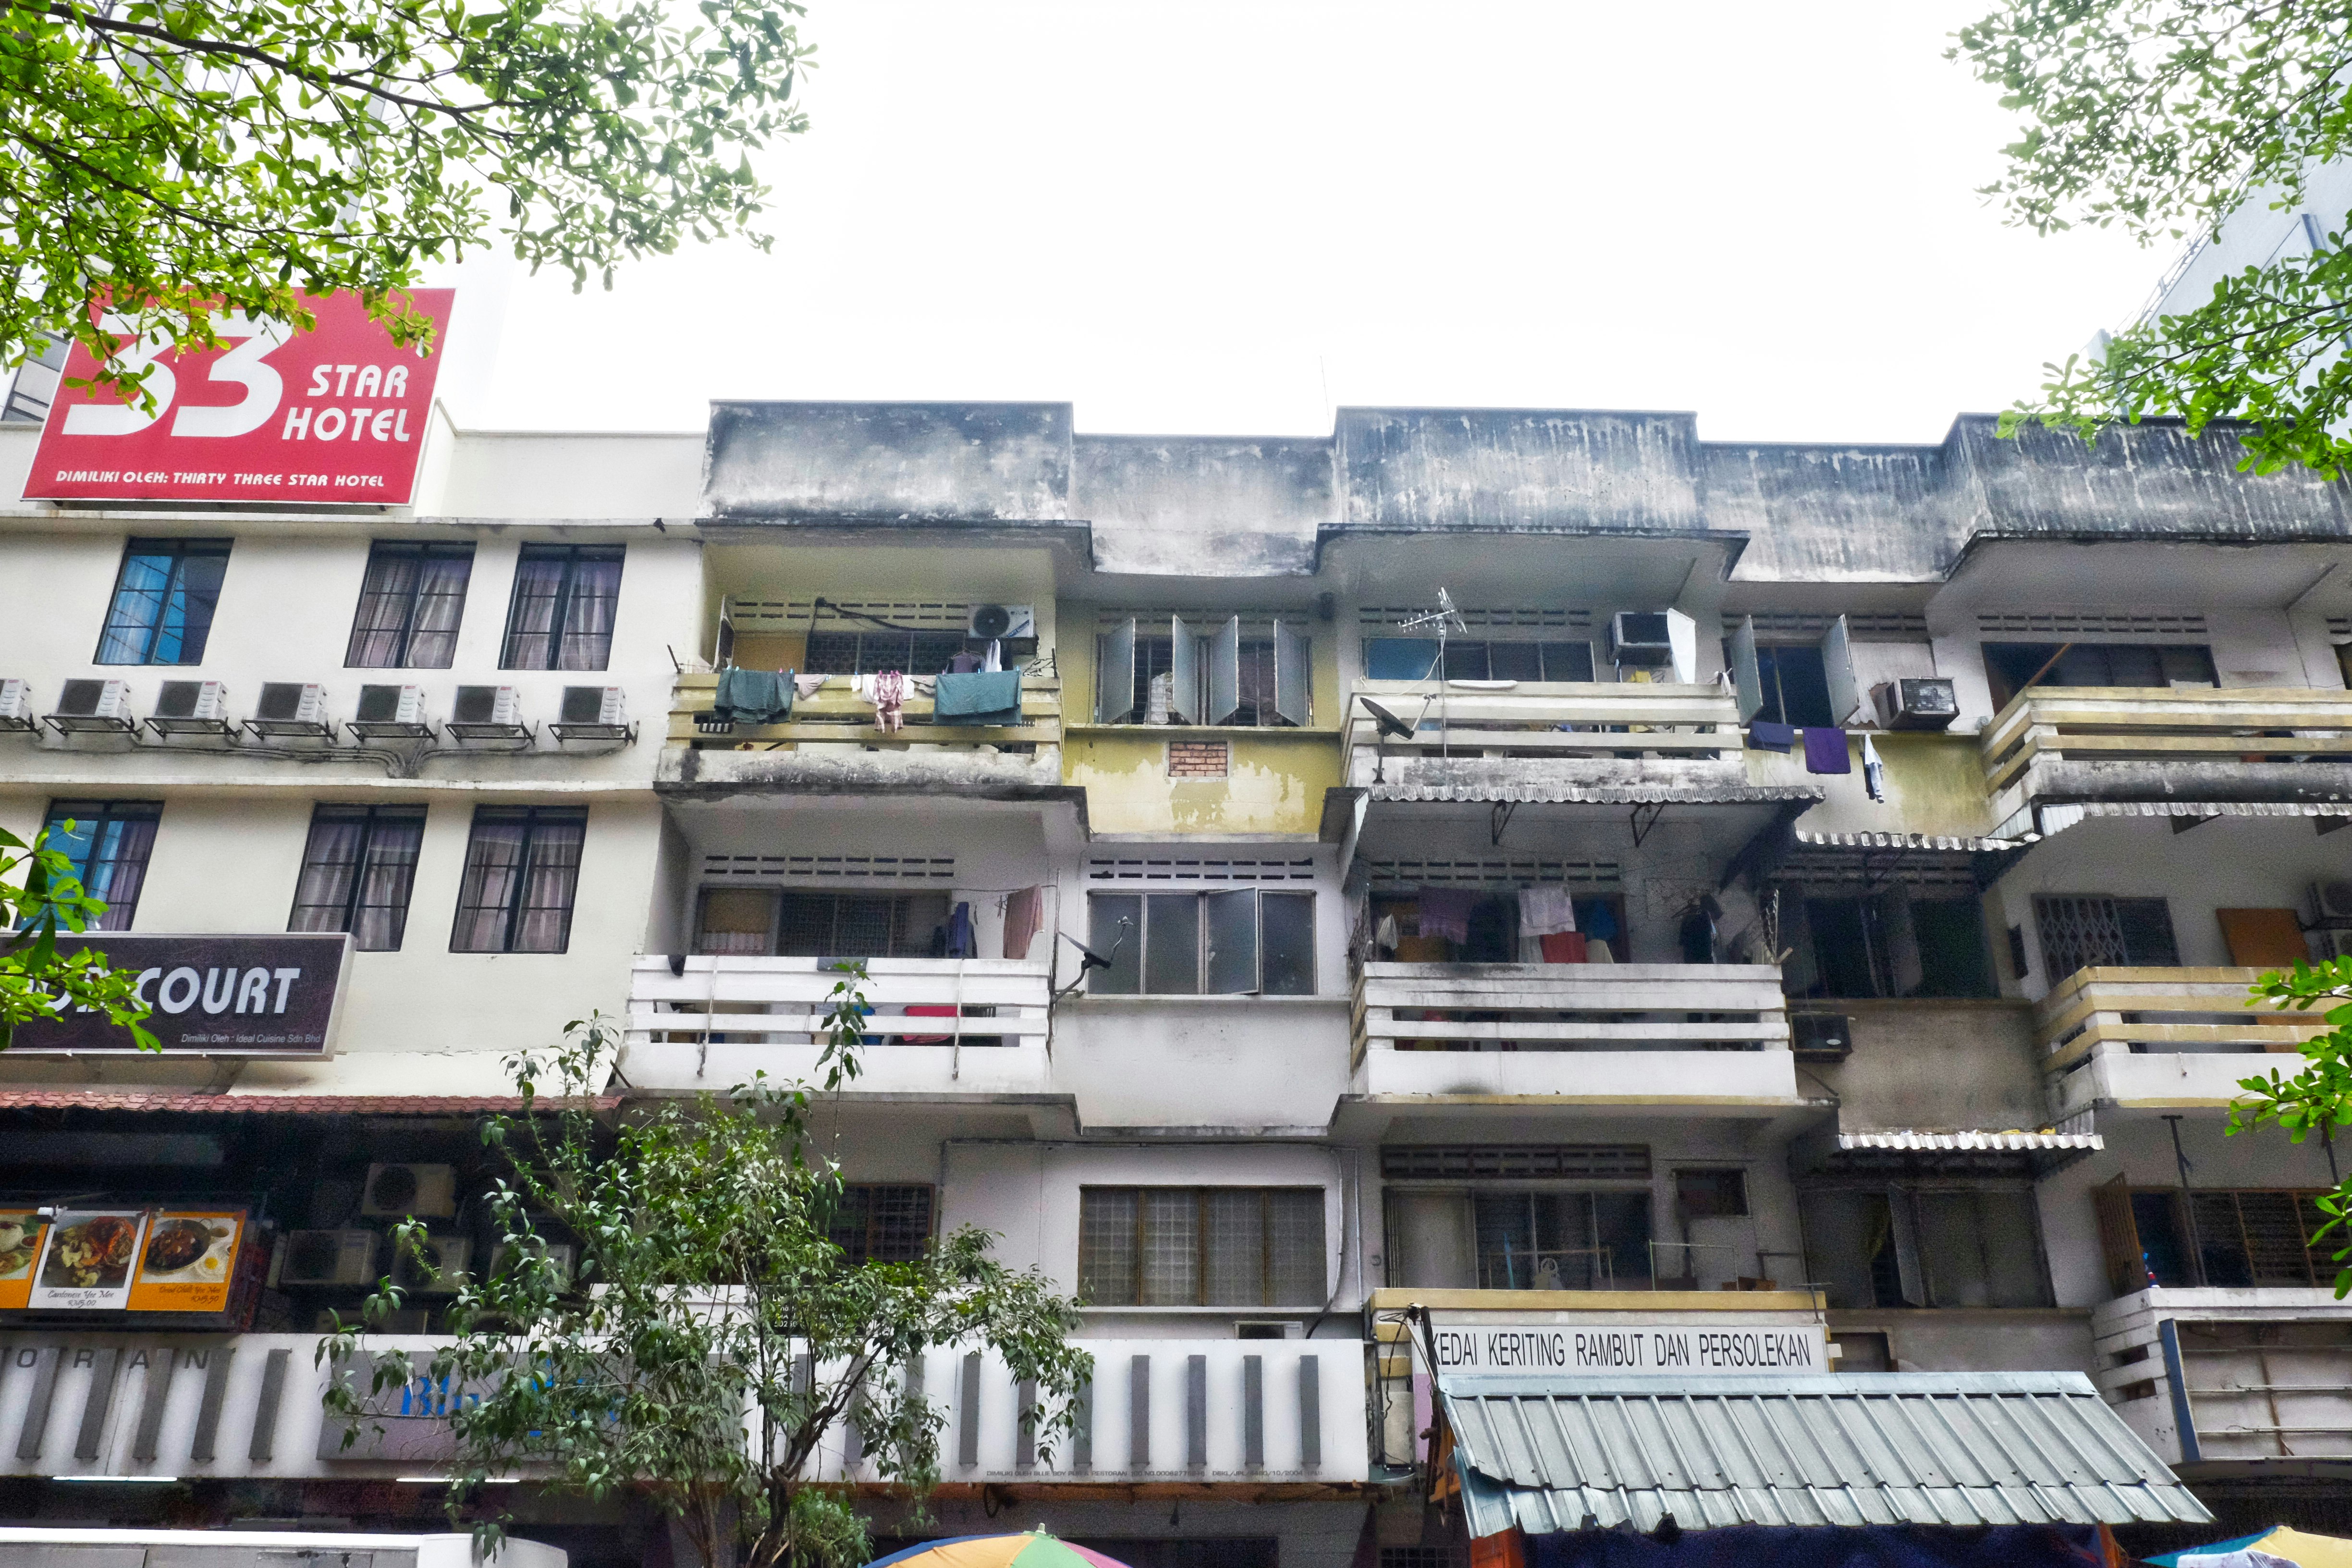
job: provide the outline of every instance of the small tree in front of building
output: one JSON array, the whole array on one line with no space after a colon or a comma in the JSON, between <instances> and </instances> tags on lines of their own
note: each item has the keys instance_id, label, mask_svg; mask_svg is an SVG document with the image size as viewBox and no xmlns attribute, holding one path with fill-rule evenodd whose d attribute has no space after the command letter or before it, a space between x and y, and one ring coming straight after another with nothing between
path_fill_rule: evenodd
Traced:
<instances>
[{"instance_id":1,"label":"small tree in front of building","mask_svg":"<svg viewBox=\"0 0 2352 1568\"><path fill-rule=\"evenodd\" d=\"M515 1063L523 1111L487 1122L484 1137L509 1168L486 1199L499 1248L490 1269L461 1283L448 1310L449 1342L429 1353L363 1352L364 1326L350 1326L320 1347L339 1365L325 1397L349 1447L365 1437L375 1401L422 1375L457 1394L447 1419L458 1449L447 1503L453 1519L466 1516L491 1480L526 1475L597 1500L644 1495L677 1521L706 1568L854 1568L869 1555L864 1525L842 1488L815 1481L820 1442L851 1423L877 1474L919 1498L937 1481L940 1417L908 1369L927 1349L954 1345L994 1352L1017 1379L1034 1382L1041 1458L1071 1423L1072 1397L1091 1373L1091 1358L1067 1342L1077 1313L1040 1272L1012 1270L990 1257L990 1237L969 1226L936 1239L919 1260L851 1263L827 1230L844 1192L837 1166L811 1150L811 1093L835 1091L857 1073L862 972L853 967L834 992L820 1091L759 1079L724 1093L635 1107L610 1125L594 1113L592 1093L614 1037L602 1019L572 1024L552 1058ZM371 1324L399 1306L402 1289L387 1280L363 1311ZM569 1276L543 1248L557 1235L577 1246L577 1272ZM395 1242L419 1261L424 1226L410 1221ZM495 1517L474 1527L488 1544L506 1522Z\"/></svg>"},{"instance_id":2,"label":"small tree in front of building","mask_svg":"<svg viewBox=\"0 0 2352 1568\"><path fill-rule=\"evenodd\" d=\"M2315 1133L2332 1139L2332 1129L2352 1124L2352 956L2263 973L2253 985L2248 1005L2306 1014L2318 1007L2330 1029L2303 1044L2304 1068L2291 1079L2273 1067L2267 1075L2239 1080L2248 1096L2232 1108L2229 1131L2233 1134L2270 1123L2281 1127L2298 1144ZM2336 1247L2332 1256L2340 1266L2334 1288L2339 1299L2352 1293L2352 1178L2345 1178L2330 1192L2314 1200L2327 1218L2313 1239L2330 1237Z\"/></svg>"},{"instance_id":3,"label":"small tree in front of building","mask_svg":"<svg viewBox=\"0 0 2352 1568\"><path fill-rule=\"evenodd\" d=\"M136 994L136 975L110 971L101 952L85 947L60 949L59 933L82 933L105 912L104 902L89 896L68 856L47 845L47 833L37 835L31 844L0 829L0 1050L12 1043L16 1026L48 1019L68 1009L103 1012L114 1023L127 1027L142 1048L156 1048L156 1039L141 1025L151 1010Z\"/></svg>"}]
</instances>

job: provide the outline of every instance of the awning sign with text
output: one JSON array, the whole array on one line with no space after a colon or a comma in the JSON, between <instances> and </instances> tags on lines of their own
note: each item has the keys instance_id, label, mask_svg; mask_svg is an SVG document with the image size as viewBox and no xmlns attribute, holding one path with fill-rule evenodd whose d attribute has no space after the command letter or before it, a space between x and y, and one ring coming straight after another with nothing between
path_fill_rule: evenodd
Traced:
<instances>
[{"instance_id":1,"label":"awning sign with text","mask_svg":"<svg viewBox=\"0 0 2352 1568\"><path fill-rule=\"evenodd\" d=\"M165 1051L221 1055L323 1056L329 1053L351 942L343 933L279 933L251 935L143 935L95 932L58 939L60 950L97 949L111 969L136 974L138 995L153 1009L142 1023ZM52 1021L20 1025L11 1047L12 1053L133 1051L137 1044L128 1028L112 1025L101 1012L68 1011Z\"/></svg>"},{"instance_id":2,"label":"awning sign with text","mask_svg":"<svg viewBox=\"0 0 2352 1568\"><path fill-rule=\"evenodd\" d=\"M99 366L86 347L73 344L24 492L26 499L258 501L299 504L339 503L398 504L411 500L446 334L436 338L431 355L396 347L353 294L305 298L316 328L296 334L285 322L228 314L216 326L226 349L156 353L148 341L124 350L125 368L152 367L144 384L153 405L127 402L108 387L70 384L94 375ZM418 289L411 297L415 307L444 325L450 319L454 289Z\"/></svg>"},{"instance_id":3,"label":"awning sign with text","mask_svg":"<svg viewBox=\"0 0 2352 1568\"><path fill-rule=\"evenodd\" d=\"M1670 1373L1715 1375L1817 1373L1833 1370L1826 1356L1826 1332L1820 1324L1612 1324L1439 1326L1432 1329L1440 1372L1487 1373L1517 1372L1579 1374Z\"/></svg>"}]
</instances>

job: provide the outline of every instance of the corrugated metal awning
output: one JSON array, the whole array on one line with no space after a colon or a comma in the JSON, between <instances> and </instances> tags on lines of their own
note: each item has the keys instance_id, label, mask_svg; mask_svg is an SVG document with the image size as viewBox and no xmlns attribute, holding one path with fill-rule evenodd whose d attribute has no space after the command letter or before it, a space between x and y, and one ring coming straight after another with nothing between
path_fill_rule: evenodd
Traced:
<instances>
[{"instance_id":1,"label":"corrugated metal awning","mask_svg":"<svg viewBox=\"0 0 2352 1568\"><path fill-rule=\"evenodd\" d=\"M1633 805L1666 804L1768 804L1821 801L1827 794L1822 786L1722 784L1581 785L1561 782L1508 781L1494 780L1422 784L1376 784L1369 787L1371 800L1382 802L1425 802Z\"/></svg>"},{"instance_id":2,"label":"corrugated metal awning","mask_svg":"<svg viewBox=\"0 0 2352 1568\"><path fill-rule=\"evenodd\" d=\"M1990 837L1875 832L1857 833L1822 833L1798 829L1793 836L1799 844L1810 847L1864 849L1905 849L1970 854L2002 851L2024 847L2022 841Z\"/></svg>"},{"instance_id":3,"label":"corrugated metal awning","mask_svg":"<svg viewBox=\"0 0 2352 1568\"><path fill-rule=\"evenodd\" d=\"M1534 1534L1628 1523L1649 1531L1668 1513L1682 1529L1751 1524L1789 1526L1956 1525L2210 1521L2210 1515L2078 1373L1877 1373L1778 1377L1477 1375L1440 1379L1471 1535L1483 1538L1517 1525Z\"/></svg>"},{"instance_id":4,"label":"corrugated metal awning","mask_svg":"<svg viewBox=\"0 0 2352 1568\"><path fill-rule=\"evenodd\" d=\"M2137 817L2205 818L2221 816L2257 817L2352 817L2352 802L2218 802L2153 801L2147 802L2082 802L2040 805L2035 812L2043 837L2093 817Z\"/></svg>"},{"instance_id":5,"label":"corrugated metal awning","mask_svg":"<svg viewBox=\"0 0 2352 1568\"><path fill-rule=\"evenodd\" d=\"M1836 1141L1841 1151L1868 1150L1936 1152L1953 1151L2041 1151L2071 1150L2093 1151L2104 1149L2103 1137L2095 1132L2053 1131L1936 1131L1904 1129L1838 1133Z\"/></svg>"}]
</instances>

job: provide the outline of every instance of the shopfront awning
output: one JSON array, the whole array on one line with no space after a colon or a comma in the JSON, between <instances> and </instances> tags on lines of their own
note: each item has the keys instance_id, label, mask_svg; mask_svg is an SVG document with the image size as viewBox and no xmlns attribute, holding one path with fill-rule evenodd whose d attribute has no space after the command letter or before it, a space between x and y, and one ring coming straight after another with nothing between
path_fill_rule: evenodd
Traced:
<instances>
[{"instance_id":1,"label":"shopfront awning","mask_svg":"<svg viewBox=\"0 0 2352 1568\"><path fill-rule=\"evenodd\" d=\"M1442 1378L1441 1393L1471 1536L1490 1536L1517 1525L1532 1535L1629 1523L1648 1532L1670 1514L1682 1530L1735 1526L1985 1525L2207 1521L2210 1516L2078 1373L1632 1377L1491 1374Z\"/></svg>"}]
</instances>

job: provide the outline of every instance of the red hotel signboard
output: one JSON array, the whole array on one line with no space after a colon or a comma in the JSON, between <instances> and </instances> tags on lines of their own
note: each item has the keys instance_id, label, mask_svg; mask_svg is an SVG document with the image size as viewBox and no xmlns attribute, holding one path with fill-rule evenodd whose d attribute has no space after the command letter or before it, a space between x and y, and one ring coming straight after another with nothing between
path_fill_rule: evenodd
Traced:
<instances>
[{"instance_id":1,"label":"red hotel signboard","mask_svg":"<svg viewBox=\"0 0 2352 1568\"><path fill-rule=\"evenodd\" d=\"M96 374L96 362L84 346L73 345L24 491L26 499L402 504L411 500L443 344L429 357L394 347L383 327L371 321L355 295L309 298L318 321L314 331L294 335L281 322L230 316L219 326L226 349L164 354L146 382L157 403L150 411L102 389L65 384ZM455 290L418 289L412 296L416 306L446 326ZM132 366L148 363L138 347L125 352Z\"/></svg>"}]
</instances>

